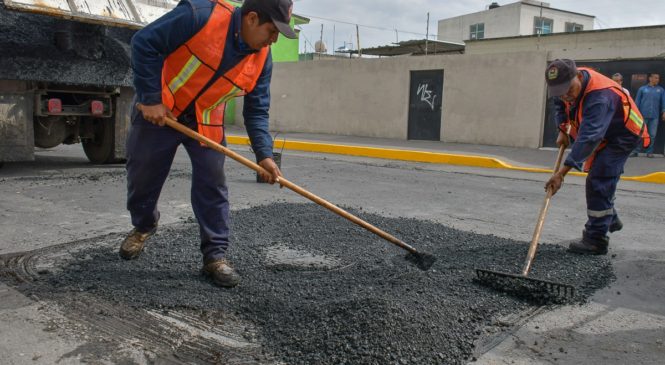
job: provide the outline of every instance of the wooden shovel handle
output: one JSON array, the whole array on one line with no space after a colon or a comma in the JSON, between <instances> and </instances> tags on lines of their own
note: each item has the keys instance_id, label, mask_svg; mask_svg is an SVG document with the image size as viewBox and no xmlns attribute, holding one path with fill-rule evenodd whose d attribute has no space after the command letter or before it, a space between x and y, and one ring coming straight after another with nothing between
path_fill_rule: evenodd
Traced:
<instances>
[{"instance_id":1,"label":"wooden shovel handle","mask_svg":"<svg viewBox=\"0 0 665 365\"><path fill-rule=\"evenodd\" d=\"M541 207L538 219L529 248L522 273L523 276L527 276L530 271L538 246L538 241L539 241L542 229L547 212L553 193L551 188L547 190L548 191ZM558 171L562 162L564 153L566 146L562 144L559 148L558 154L553 173L554 174Z\"/></svg>"},{"instance_id":2,"label":"wooden shovel handle","mask_svg":"<svg viewBox=\"0 0 665 365\"><path fill-rule=\"evenodd\" d=\"M282 186L286 187L304 197L324 207L371 232L392 243L412 253L417 253L416 249L404 242L371 224L346 211L318 196L310 192L291 182L283 177L278 177L277 182ZM231 150L212 140L181 124L172 118L166 116L166 125L200 142L217 151L222 153L249 168L259 173L270 174L268 171L256 163Z\"/></svg>"}]
</instances>

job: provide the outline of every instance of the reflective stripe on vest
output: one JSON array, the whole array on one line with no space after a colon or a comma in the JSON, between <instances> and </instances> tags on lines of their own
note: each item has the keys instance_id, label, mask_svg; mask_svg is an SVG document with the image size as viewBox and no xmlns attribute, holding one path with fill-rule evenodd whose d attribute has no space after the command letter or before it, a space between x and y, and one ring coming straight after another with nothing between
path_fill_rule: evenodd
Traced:
<instances>
[{"instance_id":1,"label":"reflective stripe on vest","mask_svg":"<svg viewBox=\"0 0 665 365\"><path fill-rule=\"evenodd\" d=\"M624 107L624 116L626 114L625 113L629 113L629 117L640 131L646 130L646 127L644 125L644 121L642 116L636 113L634 109L627 103L625 103L623 107ZM650 136L648 135L648 131L647 131L646 135L650 140ZM648 144L647 142L647 146L648 148Z\"/></svg>"},{"instance_id":2,"label":"reflective stripe on vest","mask_svg":"<svg viewBox=\"0 0 665 365\"><path fill-rule=\"evenodd\" d=\"M209 19L201 30L166 58L162 71L162 102L177 117L194 102L199 133L218 142L223 140L224 113L227 101L234 97L245 95L253 90L262 71L269 52L269 47L264 47L258 52L246 56L236 65L222 76L214 80L213 79L221 63L232 18L234 7L220 0L217 0Z\"/></svg>"},{"instance_id":3,"label":"reflective stripe on vest","mask_svg":"<svg viewBox=\"0 0 665 365\"><path fill-rule=\"evenodd\" d=\"M180 72L176 77L172 79L168 86L172 94L176 94L179 89L190 79L202 64L196 57L193 54Z\"/></svg>"},{"instance_id":4,"label":"reflective stripe on vest","mask_svg":"<svg viewBox=\"0 0 665 365\"><path fill-rule=\"evenodd\" d=\"M216 102L207 109L203 110L201 119L200 123L206 125L215 125L214 120L212 116L212 112L217 109L220 105L225 103L232 98L237 96L237 95L241 90L234 86L230 92L223 96Z\"/></svg>"}]
</instances>

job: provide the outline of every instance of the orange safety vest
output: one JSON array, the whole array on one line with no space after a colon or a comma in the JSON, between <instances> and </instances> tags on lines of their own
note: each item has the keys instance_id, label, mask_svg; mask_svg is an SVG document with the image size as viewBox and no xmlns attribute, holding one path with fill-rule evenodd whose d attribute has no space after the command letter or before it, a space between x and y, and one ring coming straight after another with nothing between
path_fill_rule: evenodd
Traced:
<instances>
[{"instance_id":1,"label":"orange safety vest","mask_svg":"<svg viewBox=\"0 0 665 365\"><path fill-rule=\"evenodd\" d=\"M235 66L209 85L220 66L224 51L233 13L235 8L221 0L217 0L209 19L201 30L167 57L162 68L162 102L177 118L194 101L199 133L219 143L223 140L224 113L227 101L234 97L244 96L253 90L262 71L269 52L269 47L264 47L260 51L247 56Z\"/></svg>"},{"instance_id":2,"label":"orange safety vest","mask_svg":"<svg viewBox=\"0 0 665 365\"><path fill-rule=\"evenodd\" d=\"M650 137L642 116L633 100L631 96L627 95L620 86L610 79L592 69L584 67L579 67L578 70L582 70L588 72L590 77L579 104L575 118L571 118L570 113L571 103L565 103L567 120L560 130L564 131L569 130L568 134L573 138L577 139L579 128L583 121L583 104L587 95L591 92L599 90L607 89L611 90L621 97L623 107L624 121L625 127L632 133L637 136L641 136L643 140L643 147L648 147L650 143ZM603 140L584 164L584 171L588 172L590 170L597 153L606 146L607 141Z\"/></svg>"}]
</instances>

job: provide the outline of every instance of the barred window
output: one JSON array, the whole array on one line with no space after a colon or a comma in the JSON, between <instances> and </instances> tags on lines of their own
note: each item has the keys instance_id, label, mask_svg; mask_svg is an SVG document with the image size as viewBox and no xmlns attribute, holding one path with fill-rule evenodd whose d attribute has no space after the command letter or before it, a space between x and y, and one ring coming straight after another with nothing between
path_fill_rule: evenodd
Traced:
<instances>
[{"instance_id":1,"label":"barred window","mask_svg":"<svg viewBox=\"0 0 665 365\"><path fill-rule=\"evenodd\" d=\"M576 32L583 31L583 25L575 23L567 22L566 21L565 27L565 31L568 32Z\"/></svg>"},{"instance_id":2,"label":"barred window","mask_svg":"<svg viewBox=\"0 0 665 365\"><path fill-rule=\"evenodd\" d=\"M548 18L539 17L535 17L534 20L534 34L551 34L553 31L553 20Z\"/></svg>"},{"instance_id":3,"label":"barred window","mask_svg":"<svg viewBox=\"0 0 665 365\"><path fill-rule=\"evenodd\" d=\"M477 23L479 24L474 24L470 26L470 38L471 40L482 39L484 38L484 23Z\"/></svg>"}]
</instances>

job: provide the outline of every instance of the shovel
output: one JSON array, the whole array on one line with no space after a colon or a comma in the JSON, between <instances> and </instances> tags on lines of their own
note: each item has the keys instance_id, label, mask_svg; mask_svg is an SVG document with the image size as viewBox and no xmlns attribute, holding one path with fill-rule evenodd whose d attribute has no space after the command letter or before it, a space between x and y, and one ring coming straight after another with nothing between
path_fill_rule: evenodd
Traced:
<instances>
[{"instance_id":1,"label":"shovel","mask_svg":"<svg viewBox=\"0 0 665 365\"><path fill-rule=\"evenodd\" d=\"M413 247L369 223L306 190L282 177L278 177L276 180L282 187L286 187L304 197L328 209L333 212L409 252L406 256L406 260L413 263L422 270L427 270L432 266L436 259L433 255L420 252ZM248 159L212 140L181 124L171 117L165 117L166 125L200 142L217 151L222 153L256 172L271 175L264 168Z\"/></svg>"}]
</instances>

